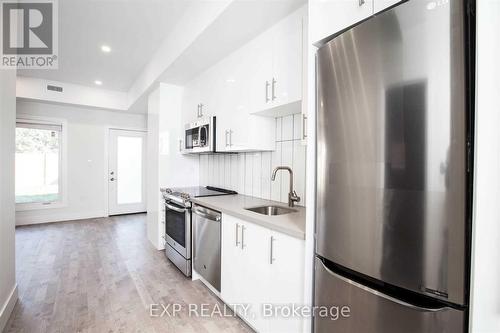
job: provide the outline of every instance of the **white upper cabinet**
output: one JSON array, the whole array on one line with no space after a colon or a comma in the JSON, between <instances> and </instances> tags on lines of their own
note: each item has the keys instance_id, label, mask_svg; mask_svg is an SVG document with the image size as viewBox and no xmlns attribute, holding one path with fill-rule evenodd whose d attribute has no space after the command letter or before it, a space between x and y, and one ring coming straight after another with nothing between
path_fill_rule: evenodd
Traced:
<instances>
[{"instance_id":1,"label":"white upper cabinet","mask_svg":"<svg viewBox=\"0 0 500 333\"><path fill-rule=\"evenodd\" d=\"M302 43L303 33L303 17L302 12L297 12L276 26L273 32L272 75L268 80L270 80L270 105L274 107L302 100L302 90L303 82L302 77L303 61Z\"/></svg>"},{"instance_id":2,"label":"white upper cabinet","mask_svg":"<svg viewBox=\"0 0 500 333\"><path fill-rule=\"evenodd\" d=\"M309 26L311 37L311 42L315 43L350 26L372 15L373 13L373 0L309 0Z\"/></svg>"},{"instance_id":3,"label":"white upper cabinet","mask_svg":"<svg viewBox=\"0 0 500 333\"><path fill-rule=\"evenodd\" d=\"M374 13L380 12L381 11L387 8L396 4L402 0L374 0Z\"/></svg>"},{"instance_id":4,"label":"white upper cabinet","mask_svg":"<svg viewBox=\"0 0 500 333\"><path fill-rule=\"evenodd\" d=\"M274 110L279 107L281 111L292 105L294 113L300 112L300 104L303 92L303 23L306 13L305 6L282 20L201 74L185 87L185 95L183 108L189 123L197 119L198 107L200 103L203 116L216 116L216 152L226 152L275 151L275 115L263 113L267 110Z\"/></svg>"},{"instance_id":5,"label":"white upper cabinet","mask_svg":"<svg viewBox=\"0 0 500 333\"><path fill-rule=\"evenodd\" d=\"M182 106L182 116L181 118L184 124L195 121L198 116L198 107L200 103L200 90L197 86L195 81L194 84L190 86L190 88L184 90Z\"/></svg>"},{"instance_id":6,"label":"white upper cabinet","mask_svg":"<svg viewBox=\"0 0 500 333\"><path fill-rule=\"evenodd\" d=\"M261 111L270 107L271 97L271 86L273 74L273 48L274 36L270 33L265 33L258 37L247 45L248 48L244 56L250 58L247 63L248 79L249 82L248 91L250 98L249 112Z\"/></svg>"},{"instance_id":7,"label":"white upper cabinet","mask_svg":"<svg viewBox=\"0 0 500 333\"><path fill-rule=\"evenodd\" d=\"M389 7L401 2L401 0L309 0L309 27L311 43L316 43L353 25Z\"/></svg>"}]
</instances>

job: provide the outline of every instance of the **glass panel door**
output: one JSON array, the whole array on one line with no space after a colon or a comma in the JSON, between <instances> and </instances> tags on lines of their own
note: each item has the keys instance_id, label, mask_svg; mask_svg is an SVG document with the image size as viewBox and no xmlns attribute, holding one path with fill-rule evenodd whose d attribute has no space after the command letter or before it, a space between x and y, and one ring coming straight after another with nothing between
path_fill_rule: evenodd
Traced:
<instances>
[{"instance_id":1,"label":"glass panel door","mask_svg":"<svg viewBox=\"0 0 500 333\"><path fill-rule=\"evenodd\" d=\"M145 195L145 149L146 133L139 131L114 130L110 130L109 141L109 173L108 177L109 201L109 215L143 212L146 210Z\"/></svg>"}]
</instances>

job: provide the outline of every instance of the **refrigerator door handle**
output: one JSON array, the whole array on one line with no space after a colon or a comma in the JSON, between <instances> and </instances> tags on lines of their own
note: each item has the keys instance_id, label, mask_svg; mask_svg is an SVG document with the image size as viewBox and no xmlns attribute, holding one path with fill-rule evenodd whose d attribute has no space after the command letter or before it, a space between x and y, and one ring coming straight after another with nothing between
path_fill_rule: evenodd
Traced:
<instances>
[{"instance_id":1,"label":"refrigerator door handle","mask_svg":"<svg viewBox=\"0 0 500 333\"><path fill-rule=\"evenodd\" d=\"M327 267L322 260L321 263L326 271L333 276L343 281L372 294L376 296L381 297L389 301L393 302L397 304L417 311L424 312L438 312L443 311L449 309L449 307L432 308L420 307L403 301L375 290L351 280L344 277L334 272Z\"/></svg>"}]
</instances>

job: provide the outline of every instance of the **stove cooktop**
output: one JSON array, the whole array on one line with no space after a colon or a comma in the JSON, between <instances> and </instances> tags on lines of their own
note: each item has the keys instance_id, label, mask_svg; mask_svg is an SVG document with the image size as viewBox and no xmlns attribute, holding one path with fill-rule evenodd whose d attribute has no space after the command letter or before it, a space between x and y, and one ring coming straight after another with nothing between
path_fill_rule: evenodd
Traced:
<instances>
[{"instance_id":1,"label":"stove cooktop","mask_svg":"<svg viewBox=\"0 0 500 333\"><path fill-rule=\"evenodd\" d=\"M163 190L163 192L170 196L179 197L185 199L200 197L204 197L224 195L237 194L237 192L235 191L214 187L209 186L205 187L194 187L172 188L168 188Z\"/></svg>"}]
</instances>

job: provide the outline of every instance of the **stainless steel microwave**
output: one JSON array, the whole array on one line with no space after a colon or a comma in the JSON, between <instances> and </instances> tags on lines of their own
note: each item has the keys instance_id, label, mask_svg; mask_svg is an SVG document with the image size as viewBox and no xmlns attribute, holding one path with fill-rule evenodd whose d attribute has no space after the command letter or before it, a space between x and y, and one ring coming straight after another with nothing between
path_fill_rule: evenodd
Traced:
<instances>
[{"instance_id":1,"label":"stainless steel microwave","mask_svg":"<svg viewBox=\"0 0 500 333\"><path fill-rule=\"evenodd\" d=\"M215 136L216 130L216 117L214 116L199 119L195 122L186 124L185 129L184 152L187 153L206 153L215 152L216 146Z\"/></svg>"}]
</instances>

